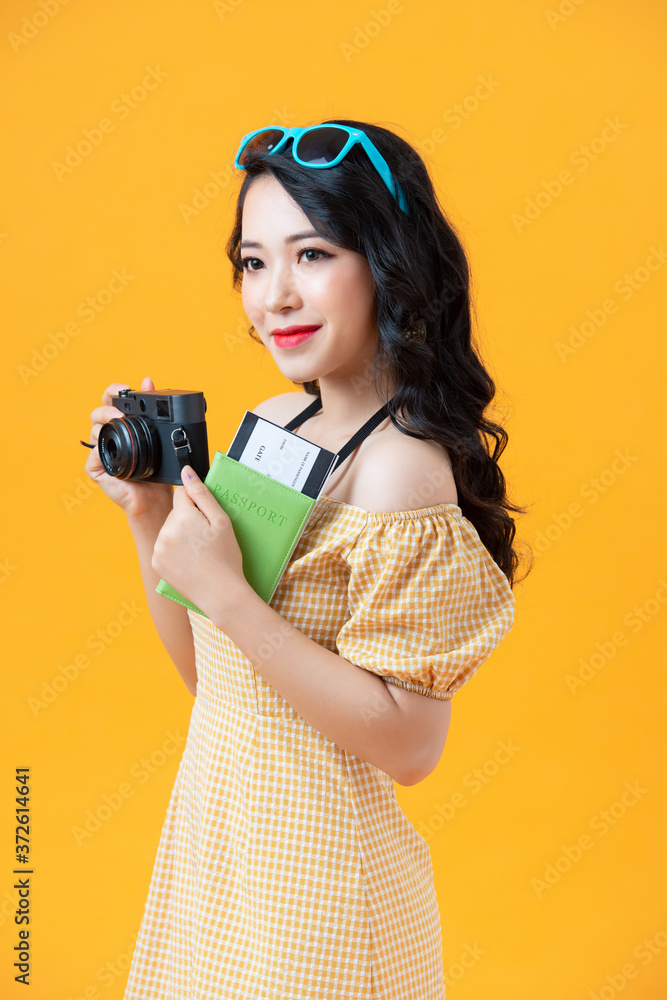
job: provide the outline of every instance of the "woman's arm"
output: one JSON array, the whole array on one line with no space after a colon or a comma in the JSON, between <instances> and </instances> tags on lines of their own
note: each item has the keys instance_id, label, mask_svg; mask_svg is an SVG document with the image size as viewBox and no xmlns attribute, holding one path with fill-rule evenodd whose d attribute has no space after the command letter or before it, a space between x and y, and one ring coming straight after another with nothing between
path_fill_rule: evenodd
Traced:
<instances>
[{"instance_id":1,"label":"woman's arm","mask_svg":"<svg viewBox=\"0 0 667 1000\"><path fill-rule=\"evenodd\" d=\"M171 506L157 509L152 508L150 512L140 517L127 517L136 545L146 597L151 615L153 621L163 644L190 692L196 695L197 676L195 662L194 640L186 607L166 599L154 591L161 577L151 566L155 542L164 522L171 511Z\"/></svg>"},{"instance_id":2,"label":"woman's arm","mask_svg":"<svg viewBox=\"0 0 667 1000\"><path fill-rule=\"evenodd\" d=\"M113 400L120 390L131 388L127 383L111 383L102 394L102 405L91 411L91 444L95 446L88 454L85 466L86 473L103 491L107 496L125 512L136 544L146 596L152 618L165 647L190 691L194 694L196 689L194 641L186 609L179 605L175 606L154 592L160 577L151 565L156 540L173 507L173 490L170 485L116 478L107 473L101 462L98 444L100 432L105 423L123 416L123 412L115 408ZM156 391L151 378L146 376L141 383L141 392Z\"/></svg>"},{"instance_id":3,"label":"woman's arm","mask_svg":"<svg viewBox=\"0 0 667 1000\"><path fill-rule=\"evenodd\" d=\"M446 701L411 692L409 698L394 697L384 679L316 643L281 616L252 589L243 575L242 556L231 520L207 487L188 465L182 470L183 486L174 490L173 507L154 544L151 568L225 632L263 676L307 722L333 742L389 774L398 784L414 784L433 770L442 750L450 709Z\"/></svg>"},{"instance_id":4,"label":"woman's arm","mask_svg":"<svg viewBox=\"0 0 667 1000\"><path fill-rule=\"evenodd\" d=\"M228 591L222 609L209 608L208 614L212 621L228 635L261 674L307 722L333 742L389 774L399 785L412 785L420 781L436 767L444 746L451 712L451 701L433 698L386 683L381 677L356 665L312 640L285 619L247 585L236 588L233 602Z\"/></svg>"}]
</instances>

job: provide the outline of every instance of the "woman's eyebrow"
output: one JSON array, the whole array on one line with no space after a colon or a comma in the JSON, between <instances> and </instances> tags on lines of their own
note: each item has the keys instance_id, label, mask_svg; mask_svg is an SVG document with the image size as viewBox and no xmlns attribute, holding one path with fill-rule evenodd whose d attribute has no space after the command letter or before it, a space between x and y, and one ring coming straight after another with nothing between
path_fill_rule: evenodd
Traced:
<instances>
[{"instance_id":1,"label":"woman's eyebrow","mask_svg":"<svg viewBox=\"0 0 667 1000\"><path fill-rule=\"evenodd\" d=\"M305 239L310 239L315 237L322 238L318 232L314 230L310 230L301 233L293 234L285 238L284 243L289 244L301 241ZM244 240L240 244L240 248L262 248L262 244L256 241Z\"/></svg>"},{"instance_id":2,"label":"woman's eyebrow","mask_svg":"<svg viewBox=\"0 0 667 1000\"><path fill-rule=\"evenodd\" d=\"M291 235L285 239L285 243L289 244L301 241L305 239L317 238L321 238L321 235L313 229L304 232Z\"/></svg>"}]
</instances>

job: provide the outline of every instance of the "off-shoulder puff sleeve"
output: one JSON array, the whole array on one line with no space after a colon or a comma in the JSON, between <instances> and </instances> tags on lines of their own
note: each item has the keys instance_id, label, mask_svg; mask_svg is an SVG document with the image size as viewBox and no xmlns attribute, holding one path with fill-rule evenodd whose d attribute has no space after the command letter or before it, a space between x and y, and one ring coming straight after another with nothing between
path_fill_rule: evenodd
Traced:
<instances>
[{"instance_id":1,"label":"off-shoulder puff sleeve","mask_svg":"<svg viewBox=\"0 0 667 1000\"><path fill-rule=\"evenodd\" d=\"M514 616L514 596L506 577L483 544L474 526L454 504L440 510L400 512L393 514L370 514L347 554L350 571L348 593L351 616L341 628L336 639L337 652L352 663L377 674L400 687L440 699L449 699L471 678L512 627Z\"/></svg>"}]
</instances>

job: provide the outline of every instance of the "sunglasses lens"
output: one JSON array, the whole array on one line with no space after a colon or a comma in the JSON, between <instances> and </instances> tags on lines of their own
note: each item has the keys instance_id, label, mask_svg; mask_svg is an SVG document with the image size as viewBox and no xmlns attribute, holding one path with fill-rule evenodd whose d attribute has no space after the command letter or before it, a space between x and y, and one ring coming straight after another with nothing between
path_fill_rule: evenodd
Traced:
<instances>
[{"instance_id":1,"label":"sunglasses lens","mask_svg":"<svg viewBox=\"0 0 667 1000\"><path fill-rule=\"evenodd\" d=\"M348 133L342 129L328 128L318 128L302 135L298 141L296 153L300 159L309 164L324 164L332 162L341 152L348 140Z\"/></svg>"},{"instance_id":2,"label":"sunglasses lens","mask_svg":"<svg viewBox=\"0 0 667 1000\"><path fill-rule=\"evenodd\" d=\"M253 137L245 146L239 158L240 165L245 163L249 154L258 153L270 153L282 139L284 134L283 130L279 129L269 129Z\"/></svg>"}]
</instances>

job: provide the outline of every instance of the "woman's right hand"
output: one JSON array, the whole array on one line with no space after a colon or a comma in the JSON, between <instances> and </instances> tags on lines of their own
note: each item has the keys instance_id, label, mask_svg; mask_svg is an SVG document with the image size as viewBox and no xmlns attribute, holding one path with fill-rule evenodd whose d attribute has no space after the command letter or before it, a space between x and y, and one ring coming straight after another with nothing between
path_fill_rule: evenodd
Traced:
<instances>
[{"instance_id":1,"label":"woman's right hand","mask_svg":"<svg viewBox=\"0 0 667 1000\"><path fill-rule=\"evenodd\" d=\"M123 509L129 518L139 518L149 515L158 516L164 520L173 506L173 489L171 485L115 478L104 471L99 455L98 440L103 424L125 415L112 405L112 398L122 389L130 388L128 384L113 383L105 389L102 398L102 405L93 409L90 415L92 423L90 441L97 446L90 450L85 466L86 474L99 485L109 498ZM141 385L141 391L155 391L151 377L145 377Z\"/></svg>"}]
</instances>

